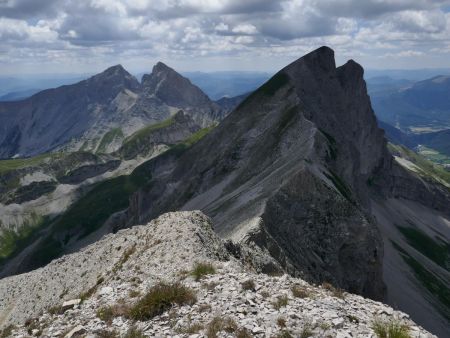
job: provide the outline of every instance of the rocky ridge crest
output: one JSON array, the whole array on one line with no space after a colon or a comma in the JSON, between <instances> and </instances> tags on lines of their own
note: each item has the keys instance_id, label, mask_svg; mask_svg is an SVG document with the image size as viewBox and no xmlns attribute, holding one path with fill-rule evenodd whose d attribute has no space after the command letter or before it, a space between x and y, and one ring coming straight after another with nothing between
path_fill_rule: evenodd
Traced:
<instances>
[{"instance_id":1,"label":"rocky ridge crest","mask_svg":"<svg viewBox=\"0 0 450 338\"><path fill-rule=\"evenodd\" d=\"M268 337L287 332L297 337L308 329L311 337L376 337L372 328L374 320L398 320L409 327L412 337L434 337L412 322L407 315L380 303L325 286L315 286L287 275L270 276L254 273L252 267L231 256L226 244L212 230L211 220L199 211L166 213L146 225L134 227L106 237L77 253L63 257L42 268L26 274L6 278L0 281L0 327L4 328L11 324L16 325L9 331L12 337L36 336L53 337L100 337L106 333L124 336L132 327L147 336L205 337L212 323L220 318L228 322L227 331L218 329L220 337L232 337L239 332L258 337ZM196 302L191 305L176 306L150 319L136 322L120 314L108 319L98 313L107 307L133 305L149 288L162 281L167 283L178 282L195 292ZM215 272L197 280L189 274L195 261L214 265ZM65 311L54 311L65 302ZM294 288L303 291L302 295L293 292Z\"/></svg>"}]
</instances>

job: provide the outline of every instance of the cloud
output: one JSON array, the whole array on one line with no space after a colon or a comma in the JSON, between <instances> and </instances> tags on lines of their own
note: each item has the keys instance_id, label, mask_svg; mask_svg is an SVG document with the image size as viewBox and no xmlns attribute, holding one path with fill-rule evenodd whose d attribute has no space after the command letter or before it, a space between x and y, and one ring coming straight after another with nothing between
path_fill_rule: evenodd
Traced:
<instances>
[{"instance_id":1,"label":"cloud","mask_svg":"<svg viewBox=\"0 0 450 338\"><path fill-rule=\"evenodd\" d=\"M375 65L382 59L409 60L422 57L430 50L447 50L450 43L450 14L445 9L450 0L252 0L82 0L0 0L0 71L10 68L10 64L42 62L51 64L52 60L59 64L65 62L116 62L123 58L141 62L151 56L176 60L213 60L219 64L225 59L248 60L250 64L257 59L266 64L268 59L273 66L302 54L320 45L327 44L336 49L338 55L359 57L370 65Z\"/></svg>"}]
</instances>

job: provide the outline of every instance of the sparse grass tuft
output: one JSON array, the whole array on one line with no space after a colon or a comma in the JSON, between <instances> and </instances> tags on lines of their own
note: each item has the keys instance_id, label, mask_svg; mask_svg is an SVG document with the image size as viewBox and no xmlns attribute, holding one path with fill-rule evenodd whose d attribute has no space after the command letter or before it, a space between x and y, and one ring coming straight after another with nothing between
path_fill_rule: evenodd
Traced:
<instances>
[{"instance_id":1,"label":"sparse grass tuft","mask_svg":"<svg viewBox=\"0 0 450 338\"><path fill-rule=\"evenodd\" d=\"M373 323L372 328L377 336L379 338L411 338L409 326L402 322L396 319L390 320L386 320L376 319Z\"/></svg>"},{"instance_id":2,"label":"sparse grass tuft","mask_svg":"<svg viewBox=\"0 0 450 338\"><path fill-rule=\"evenodd\" d=\"M232 318L228 317L222 318L224 317L214 317L208 325L206 334L208 338L215 338L217 337L219 332L224 331L228 333L232 333L236 332L238 328L236 323Z\"/></svg>"},{"instance_id":3,"label":"sparse grass tuft","mask_svg":"<svg viewBox=\"0 0 450 338\"><path fill-rule=\"evenodd\" d=\"M286 319L282 317L279 317L277 320L277 325L281 327L281 328L285 328L286 326Z\"/></svg>"},{"instance_id":4,"label":"sparse grass tuft","mask_svg":"<svg viewBox=\"0 0 450 338\"><path fill-rule=\"evenodd\" d=\"M299 285L293 285L291 288L291 290L293 294L294 297L299 298L306 298L310 296L310 291L305 287L303 287Z\"/></svg>"},{"instance_id":5,"label":"sparse grass tuft","mask_svg":"<svg viewBox=\"0 0 450 338\"><path fill-rule=\"evenodd\" d=\"M345 294L344 290L335 287L331 284L327 282L323 282L325 283L322 283L322 287L326 290L330 291L334 297L338 298L343 299L345 298Z\"/></svg>"},{"instance_id":6,"label":"sparse grass tuft","mask_svg":"<svg viewBox=\"0 0 450 338\"><path fill-rule=\"evenodd\" d=\"M253 337L249 330L243 327L241 328L239 328L236 333L236 338L249 338Z\"/></svg>"},{"instance_id":7,"label":"sparse grass tuft","mask_svg":"<svg viewBox=\"0 0 450 338\"><path fill-rule=\"evenodd\" d=\"M191 273L191 274L197 282L205 276L211 274L215 274L215 269L213 265L209 263L196 263Z\"/></svg>"},{"instance_id":8,"label":"sparse grass tuft","mask_svg":"<svg viewBox=\"0 0 450 338\"><path fill-rule=\"evenodd\" d=\"M293 337L289 331L288 330L284 330L280 332L277 336L277 338L293 338Z\"/></svg>"},{"instance_id":9,"label":"sparse grass tuft","mask_svg":"<svg viewBox=\"0 0 450 338\"><path fill-rule=\"evenodd\" d=\"M306 323L303 328L300 334L300 338L307 338L313 336L314 333L313 333L311 324L307 323Z\"/></svg>"},{"instance_id":10,"label":"sparse grass tuft","mask_svg":"<svg viewBox=\"0 0 450 338\"><path fill-rule=\"evenodd\" d=\"M288 297L285 295L281 296L279 296L276 301L275 301L271 304L273 305L275 309L279 310L281 307L285 307L288 303Z\"/></svg>"},{"instance_id":11,"label":"sparse grass tuft","mask_svg":"<svg viewBox=\"0 0 450 338\"><path fill-rule=\"evenodd\" d=\"M129 311L129 307L124 304L118 303L114 305L102 307L97 310L97 317L102 320L108 323L110 323L111 322L113 318L121 316L127 316L127 315Z\"/></svg>"},{"instance_id":12,"label":"sparse grass tuft","mask_svg":"<svg viewBox=\"0 0 450 338\"><path fill-rule=\"evenodd\" d=\"M256 285L253 279L249 279L241 283L242 289L248 291L255 291Z\"/></svg>"},{"instance_id":13,"label":"sparse grass tuft","mask_svg":"<svg viewBox=\"0 0 450 338\"><path fill-rule=\"evenodd\" d=\"M96 337L99 338L118 338L119 336L119 334L115 331L102 330L97 332L96 333Z\"/></svg>"},{"instance_id":14,"label":"sparse grass tuft","mask_svg":"<svg viewBox=\"0 0 450 338\"><path fill-rule=\"evenodd\" d=\"M161 314L169 309L174 305L193 305L196 301L196 297L193 290L179 283L170 284L160 283L151 288L145 296L139 300L136 304L132 306L129 312L129 317L134 320L138 320L143 321L148 320L156 316Z\"/></svg>"},{"instance_id":15,"label":"sparse grass tuft","mask_svg":"<svg viewBox=\"0 0 450 338\"><path fill-rule=\"evenodd\" d=\"M143 338L147 337L143 334L143 331L134 326L133 326L131 327L130 327L124 337L125 338Z\"/></svg>"},{"instance_id":16,"label":"sparse grass tuft","mask_svg":"<svg viewBox=\"0 0 450 338\"><path fill-rule=\"evenodd\" d=\"M16 327L13 325L11 324L7 326L2 330L0 330L0 338L7 338L12 336L12 332Z\"/></svg>"},{"instance_id":17,"label":"sparse grass tuft","mask_svg":"<svg viewBox=\"0 0 450 338\"><path fill-rule=\"evenodd\" d=\"M190 335L198 333L198 332L204 328L202 324L197 322L195 323L190 323L185 326L181 327L180 327L175 331L180 334L188 334Z\"/></svg>"}]
</instances>

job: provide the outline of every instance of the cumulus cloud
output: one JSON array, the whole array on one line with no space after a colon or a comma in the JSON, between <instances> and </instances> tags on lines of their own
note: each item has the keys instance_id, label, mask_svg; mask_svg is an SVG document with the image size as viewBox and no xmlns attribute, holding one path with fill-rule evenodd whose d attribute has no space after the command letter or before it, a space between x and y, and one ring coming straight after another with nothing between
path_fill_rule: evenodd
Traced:
<instances>
[{"instance_id":1,"label":"cumulus cloud","mask_svg":"<svg viewBox=\"0 0 450 338\"><path fill-rule=\"evenodd\" d=\"M173 59L208 59L218 63L226 58L252 62L257 59L271 60L274 68L278 62L292 58L321 45L327 44L336 49L339 55L357 57L371 65L376 65L377 60L391 58L396 60L417 58L418 63L427 51L433 50L435 54L446 56L450 42L450 15L447 10L450 0L257 0L66 0L0 0L0 71L12 64L41 61L48 63L81 62L98 62L105 63L122 59L142 60L150 56Z\"/></svg>"}]
</instances>

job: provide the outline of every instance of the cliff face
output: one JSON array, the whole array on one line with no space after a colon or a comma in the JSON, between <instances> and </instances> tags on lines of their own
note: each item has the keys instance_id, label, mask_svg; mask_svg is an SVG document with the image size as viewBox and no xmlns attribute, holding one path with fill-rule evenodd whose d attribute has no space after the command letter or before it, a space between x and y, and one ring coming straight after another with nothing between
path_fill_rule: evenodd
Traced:
<instances>
[{"instance_id":1,"label":"cliff face","mask_svg":"<svg viewBox=\"0 0 450 338\"><path fill-rule=\"evenodd\" d=\"M323 47L287 66L249 97L212 132L184 155L170 175L155 182L150 189L136 193L129 217L140 222L155 217L165 211L177 209L201 209L215 220L215 229L221 236L235 241L255 244L268 251L290 272L316 282L329 281L348 290L378 298L383 296L381 265L383 250L380 236L372 219L367 213L369 202L366 181L378 168L389 165L391 158L386 149L382 131L378 129L366 92L362 68L352 61L336 69L332 49Z\"/></svg>"}]
</instances>

